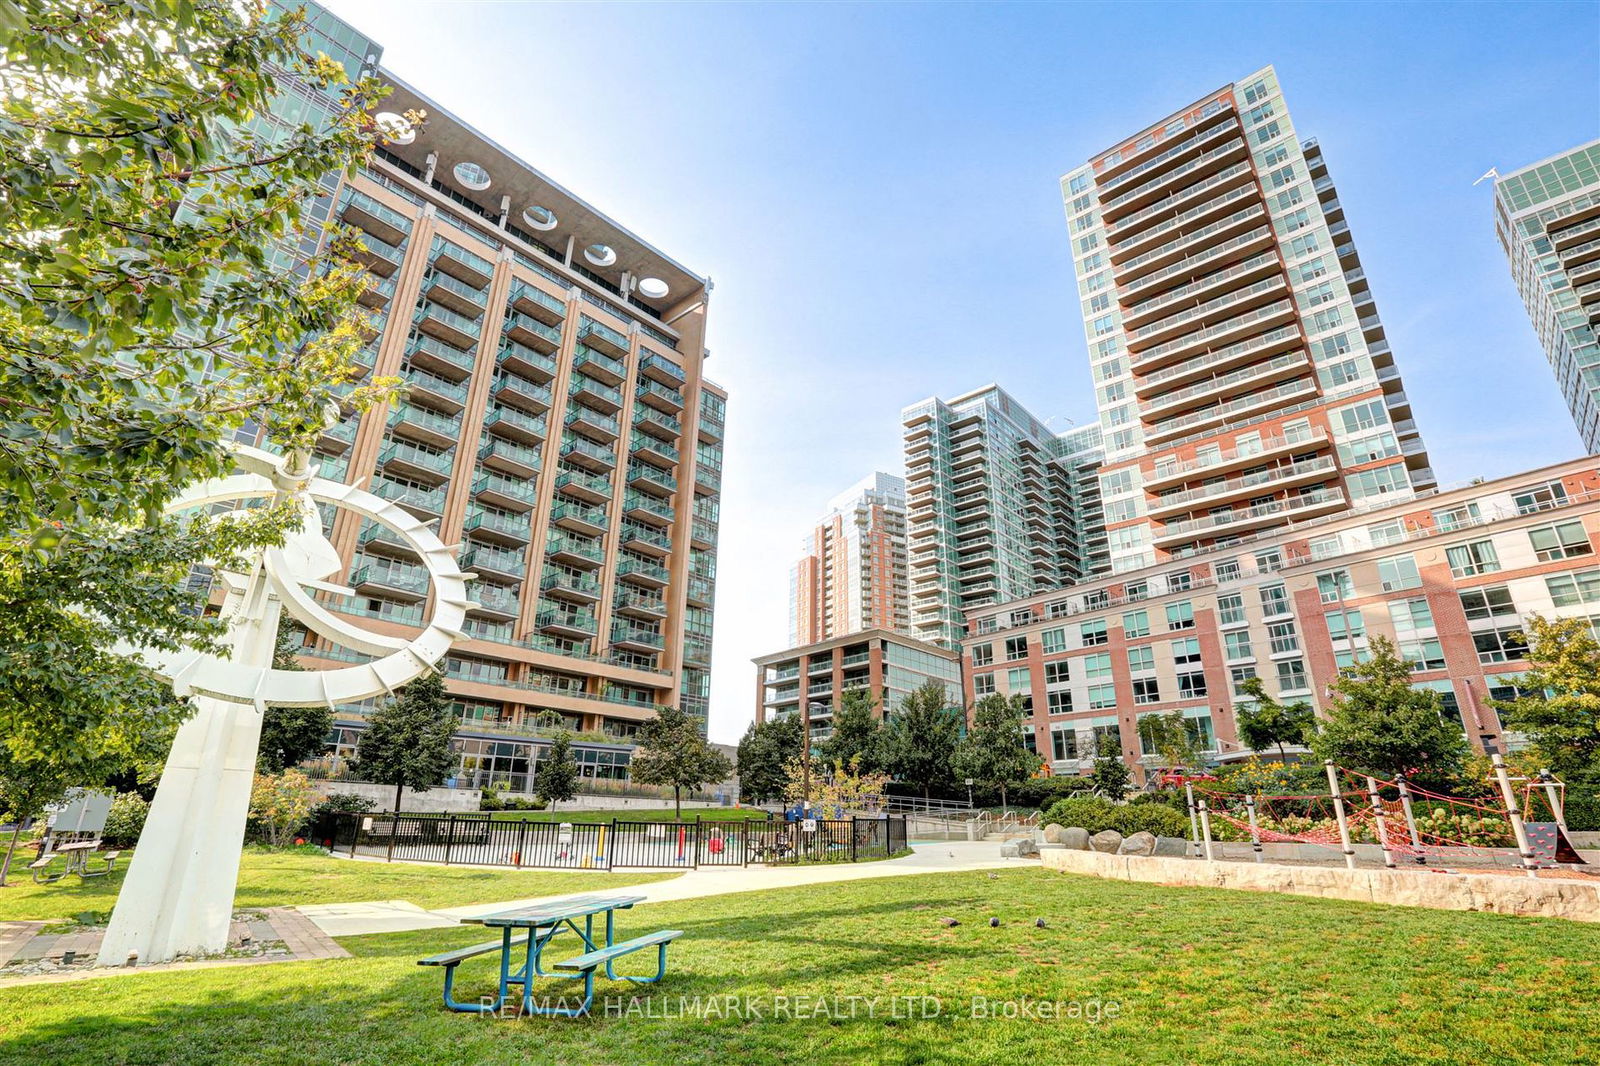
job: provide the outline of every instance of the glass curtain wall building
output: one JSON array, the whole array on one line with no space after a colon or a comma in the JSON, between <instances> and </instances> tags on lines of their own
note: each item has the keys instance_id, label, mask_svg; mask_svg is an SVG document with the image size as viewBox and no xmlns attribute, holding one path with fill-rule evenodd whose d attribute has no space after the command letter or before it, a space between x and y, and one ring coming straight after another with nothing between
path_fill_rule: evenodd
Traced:
<instances>
[{"instance_id":1,"label":"glass curtain wall building","mask_svg":"<svg viewBox=\"0 0 1600 1066\"><path fill-rule=\"evenodd\" d=\"M1595 330L1600 326L1600 144L1599 140L1497 178L1495 186L1496 233L1510 263L1511 273L1587 451L1600 453L1600 343Z\"/></svg>"},{"instance_id":2,"label":"glass curtain wall building","mask_svg":"<svg viewBox=\"0 0 1600 1066\"><path fill-rule=\"evenodd\" d=\"M1392 502L1436 484L1321 147L1295 130L1271 66L1163 118L1063 177L1062 187L1106 453L1100 483L1114 572L1266 535L1289 523Z\"/></svg>"}]
</instances>

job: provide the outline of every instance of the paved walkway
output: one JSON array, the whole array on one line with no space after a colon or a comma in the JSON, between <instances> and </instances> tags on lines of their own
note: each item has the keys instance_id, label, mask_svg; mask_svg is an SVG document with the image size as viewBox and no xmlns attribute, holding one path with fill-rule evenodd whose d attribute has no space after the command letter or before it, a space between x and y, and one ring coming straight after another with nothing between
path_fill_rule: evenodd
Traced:
<instances>
[{"instance_id":1,"label":"paved walkway","mask_svg":"<svg viewBox=\"0 0 1600 1066\"><path fill-rule=\"evenodd\" d=\"M897 859L863 863L789 866L702 867L684 872L679 878L629 887L629 893L645 896L647 902L663 902L743 892L894 876L1039 865L1036 859L1000 859L1000 842L959 842L913 844L913 854ZM470 905L429 911L403 900L303 906L296 908L328 936L333 937L456 926L460 919L562 898L569 893L551 896ZM626 885L629 874L653 872L645 870L615 871L619 886Z\"/></svg>"}]
</instances>

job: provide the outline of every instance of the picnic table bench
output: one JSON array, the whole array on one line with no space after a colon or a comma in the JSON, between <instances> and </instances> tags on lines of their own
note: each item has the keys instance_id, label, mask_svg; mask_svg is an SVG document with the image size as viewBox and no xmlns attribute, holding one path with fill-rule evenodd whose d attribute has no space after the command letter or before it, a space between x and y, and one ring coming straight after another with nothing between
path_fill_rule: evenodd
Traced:
<instances>
[{"instance_id":1,"label":"picnic table bench","mask_svg":"<svg viewBox=\"0 0 1600 1066\"><path fill-rule=\"evenodd\" d=\"M448 951L418 961L419 965L445 967L443 1002L451 1010L474 1013L497 1013L506 1003L511 985L521 985L521 1005L524 1013L574 1017L587 1013L593 1001L595 971L603 967L607 979L653 984L665 974L667 945L683 934L681 930L663 930L620 942L615 941L615 913L645 900L643 896L589 896L468 918L462 921L501 929L501 939ZM465 960L497 951L501 954L497 995L475 1004L456 1001L453 994L455 969ZM583 980L584 994L580 1006L537 1006L532 1002L535 978ZM552 964L552 969L573 972L559 975L544 968L544 948L566 928L579 937L587 951ZM657 949L657 971L651 976L618 975L613 968L617 959L653 947ZM596 943L594 919L604 914L604 943ZM513 954L522 948L522 963L513 967Z\"/></svg>"},{"instance_id":2,"label":"picnic table bench","mask_svg":"<svg viewBox=\"0 0 1600 1066\"><path fill-rule=\"evenodd\" d=\"M121 851L111 850L100 856L92 854L99 848L99 841L78 841L60 845L43 853L28 867L36 884L52 884L74 873L83 878L105 876L111 872ZM91 858L104 862L104 869L90 870L88 865ZM64 860L64 868L56 869L52 866L59 857Z\"/></svg>"}]
</instances>

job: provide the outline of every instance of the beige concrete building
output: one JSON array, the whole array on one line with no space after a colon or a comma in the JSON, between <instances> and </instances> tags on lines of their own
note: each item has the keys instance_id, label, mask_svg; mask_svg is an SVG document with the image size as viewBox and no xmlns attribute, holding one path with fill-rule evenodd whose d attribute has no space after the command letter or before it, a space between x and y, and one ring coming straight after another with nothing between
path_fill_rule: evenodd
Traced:
<instances>
[{"instance_id":1,"label":"beige concrete building","mask_svg":"<svg viewBox=\"0 0 1600 1066\"><path fill-rule=\"evenodd\" d=\"M799 646L868 629L905 630L908 624L905 482L898 476L877 472L835 497L802 546L802 554L791 572L790 609L790 644Z\"/></svg>"}]
</instances>

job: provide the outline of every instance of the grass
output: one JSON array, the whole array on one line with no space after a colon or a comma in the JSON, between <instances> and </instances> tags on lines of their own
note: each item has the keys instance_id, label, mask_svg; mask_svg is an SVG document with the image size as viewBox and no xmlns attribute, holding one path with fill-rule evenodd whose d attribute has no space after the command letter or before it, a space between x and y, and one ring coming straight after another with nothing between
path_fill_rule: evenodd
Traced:
<instances>
[{"instance_id":1,"label":"grass","mask_svg":"<svg viewBox=\"0 0 1600 1066\"><path fill-rule=\"evenodd\" d=\"M614 820L623 821L674 821L671 809L653 809L627 808L623 809L592 809L521 811L497 811L492 814L494 819L584 823L609 823ZM698 818L704 821L727 821L764 820L769 816L767 811L754 808L720 807L684 808L683 822L692 823Z\"/></svg>"},{"instance_id":2,"label":"grass","mask_svg":"<svg viewBox=\"0 0 1600 1066\"><path fill-rule=\"evenodd\" d=\"M440 973L414 965L422 955L483 939L482 929L464 928L344 939L354 959L168 973L0 989L0 1063L417 1064L484 1062L701 1063L1035 1063L1158 1064L1577 1063L1600 1059L1594 1008L1600 928L1569 922L1115 882L1022 869L899 877L645 905L620 916L620 935L669 926L687 931L671 950L668 980L642 989L599 981L599 996L655 993L655 1016L491 1020L446 1012L438 1003ZM972 999L1096 1002L1104 1020L973 1017ZM492 963L481 958L464 966L457 994L467 998L491 987ZM696 997L717 997L717 1016L683 1016ZM763 1016L733 1017L727 997L749 997ZM916 996L910 1017L887 1018L890 997ZM817 1017L817 1002L830 1003L838 1017Z\"/></svg>"},{"instance_id":3,"label":"grass","mask_svg":"<svg viewBox=\"0 0 1600 1066\"><path fill-rule=\"evenodd\" d=\"M273 852L248 848L243 855L234 906L239 909L308 904L403 899L428 909L534 897L645 883L680 876L675 873L591 873L558 871L496 870L335 860L313 849ZM0 891L0 920L64 920L110 913L132 853L124 853L112 875L82 881L74 875L52 885L36 885L26 875Z\"/></svg>"}]
</instances>

